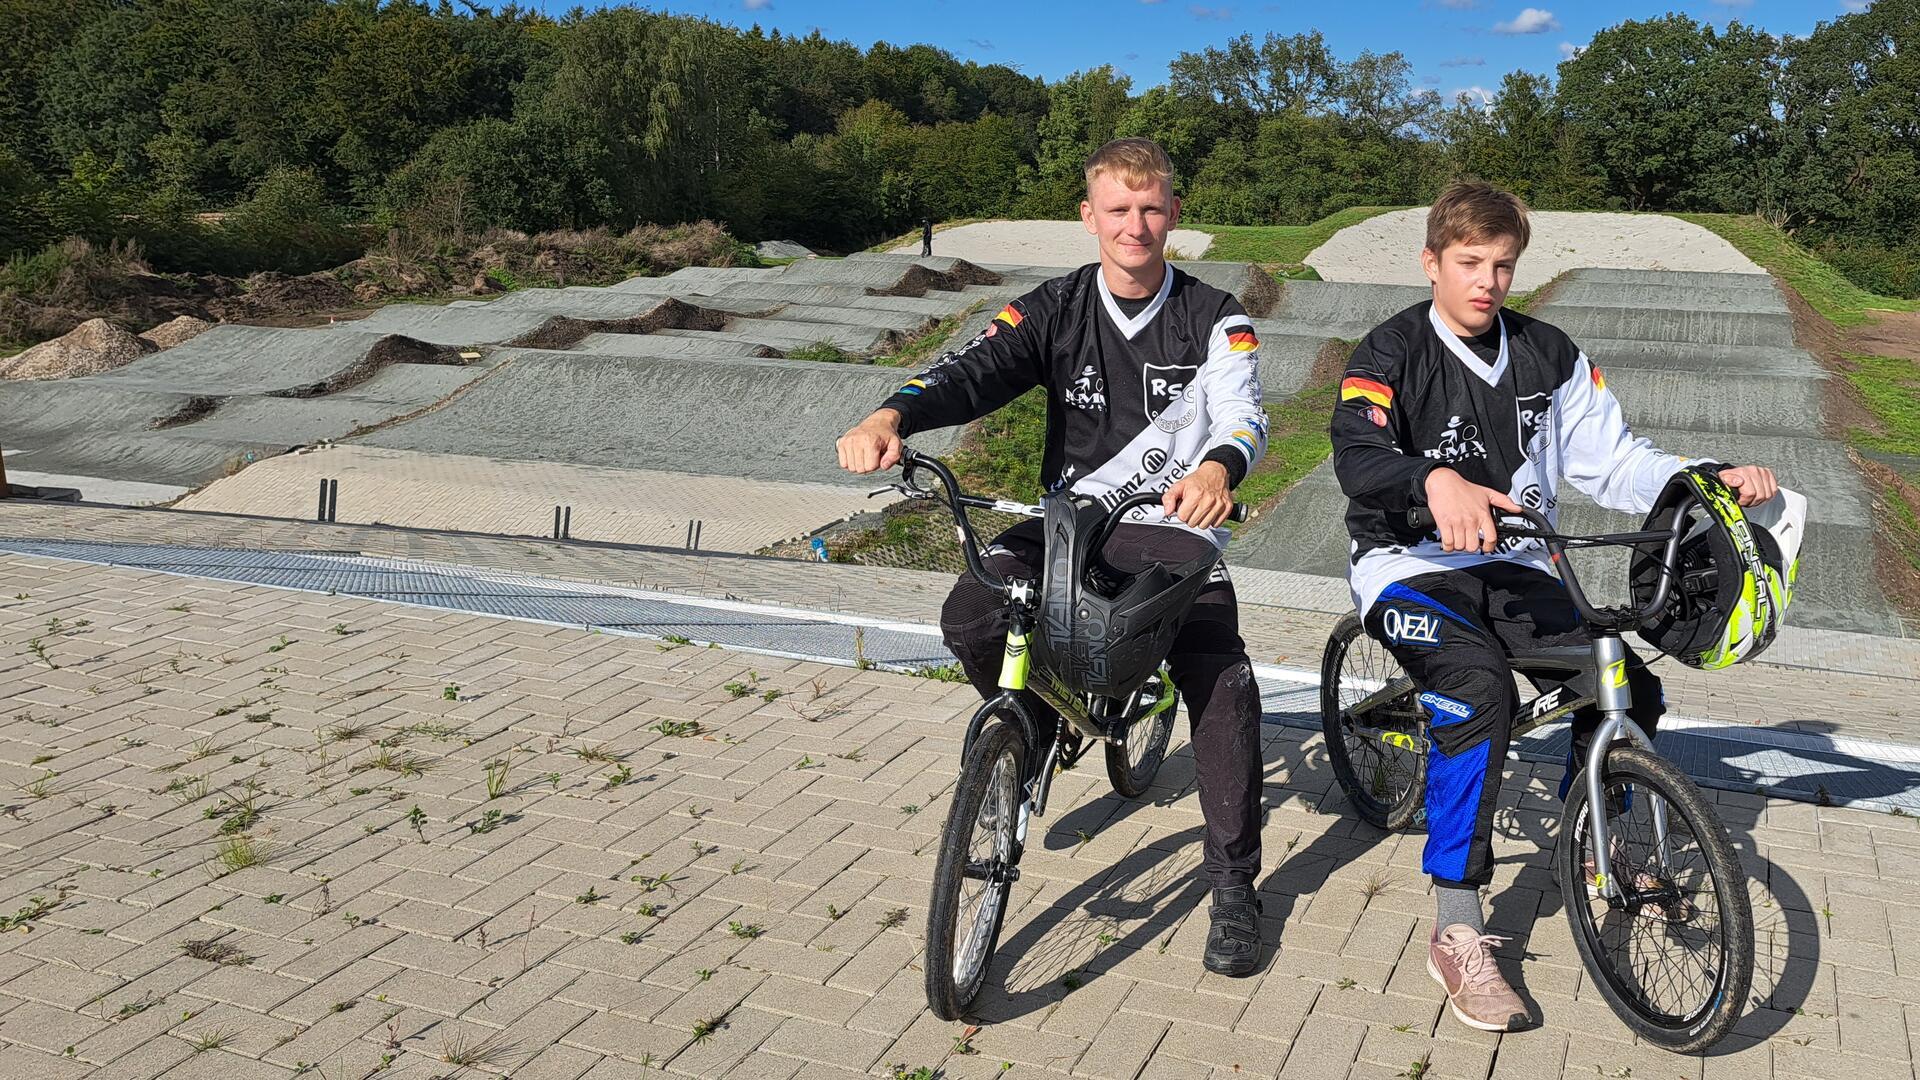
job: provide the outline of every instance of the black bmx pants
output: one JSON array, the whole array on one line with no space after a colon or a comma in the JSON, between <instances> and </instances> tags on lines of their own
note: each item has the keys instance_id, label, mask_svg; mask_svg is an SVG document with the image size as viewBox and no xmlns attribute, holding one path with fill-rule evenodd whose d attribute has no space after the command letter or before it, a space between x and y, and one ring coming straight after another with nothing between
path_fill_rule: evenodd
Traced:
<instances>
[{"instance_id":1,"label":"black bmx pants","mask_svg":"<svg viewBox=\"0 0 1920 1080\"><path fill-rule=\"evenodd\" d=\"M1419 700L1431 716L1426 795L1428 833L1422 867L1438 884L1481 887L1492 878L1491 831L1513 724L1520 704L1508 655L1543 646L1583 646L1592 640L1562 584L1548 573L1509 563L1488 563L1462 569L1421 575L1388 586L1368 611L1364 628L1388 649L1422 692ZM1629 716L1651 736L1665 707L1660 680L1629 649L1626 670L1630 695ZM1561 679L1527 675L1538 689L1564 684L1582 698L1596 693L1592 671L1584 669ZM1592 705L1572 713L1575 753L1580 759L1601 718Z\"/></svg>"},{"instance_id":2,"label":"black bmx pants","mask_svg":"<svg viewBox=\"0 0 1920 1080\"><path fill-rule=\"evenodd\" d=\"M1223 579L1204 587L1173 645L1168 662L1188 717L1205 830L1203 868L1212 888L1251 883L1260 868L1261 778L1259 692L1238 626L1236 597L1230 582ZM971 683L986 699L999 695L998 681L1008 627L1004 601L968 574L963 574L944 605L941 622L945 643L961 663ZM1176 565L1197 557L1211 541L1183 530L1162 526L1122 524L1109 540L1103 556L1117 569L1131 574L1156 561ZM989 548L987 563L999 575L1039 580L1044 551L1042 522L1028 519L1000 535ZM1057 714L1029 690L1028 703L1044 723Z\"/></svg>"}]
</instances>

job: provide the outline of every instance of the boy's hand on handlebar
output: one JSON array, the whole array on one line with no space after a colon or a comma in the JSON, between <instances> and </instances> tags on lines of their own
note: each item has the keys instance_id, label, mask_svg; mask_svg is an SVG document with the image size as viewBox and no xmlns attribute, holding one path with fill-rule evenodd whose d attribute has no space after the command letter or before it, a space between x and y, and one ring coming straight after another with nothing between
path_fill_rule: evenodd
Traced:
<instances>
[{"instance_id":1,"label":"boy's hand on handlebar","mask_svg":"<svg viewBox=\"0 0 1920 1080\"><path fill-rule=\"evenodd\" d=\"M901 461L903 445L898 431L901 414L894 409L884 408L876 411L841 437L836 443L839 465L851 473L862 474L890 468Z\"/></svg>"},{"instance_id":2,"label":"boy's hand on handlebar","mask_svg":"<svg viewBox=\"0 0 1920 1080\"><path fill-rule=\"evenodd\" d=\"M1449 552L1476 550L1492 554L1498 543L1494 509L1517 513L1522 509L1504 493L1470 482L1451 469L1437 468L1430 472L1425 482L1427 501L1444 549Z\"/></svg>"},{"instance_id":3,"label":"boy's hand on handlebar","mask_svg":"<svg viewBox=\"0 0 1920 1080\"><path fill-rule=\"evenodd\" d=\"M1170 486L1164 494L1162 504L1165 513L1194 528L1207 529L1217 527L1225 521L1233 510L1233 498L1229 487L1226 467L1217 462L1204 462L1199 469Z\"/></svg>"},{"instance_id":4,"label":"boy's hand on handlebar","mask_svg":"<svg viewBox=\"0 0 1920 1080\"><path fill-rule=\"evenodd\" d=\"M1749 507L1771 500L1779 491L1778 483L1771 469L1758 466L1743 466L1721 470L1718 477L1736 492L1739 506Z\"/></svg>"}]
</instances>

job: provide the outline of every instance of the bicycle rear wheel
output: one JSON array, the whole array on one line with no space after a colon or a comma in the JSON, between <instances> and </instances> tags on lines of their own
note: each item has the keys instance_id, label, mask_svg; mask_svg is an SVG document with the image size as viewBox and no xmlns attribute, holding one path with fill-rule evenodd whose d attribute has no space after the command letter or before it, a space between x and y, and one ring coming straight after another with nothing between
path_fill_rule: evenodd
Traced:
<instances>
[{"instance_id":1,"label":"bicycle rear wheel","mask_svg":"<svg viewBox=\"0 0 1920 1080\"><path fill-rule=\"evenodd\" d=\"M1132 718L1125 725L1120 740L1105 744L1105 755L1108 775L1116 793L1134 799L1147 791L1165 758L1178 708L1177 697L1158 713L1151 716L1145 715L1170 688L1168 670L1163 668L1135 694Z\"/></svg>"},{"instance_id":2,"label":"bicycle rear wheel","mask_svg":"<svg viewBox=\"0 0 1920 1080\"><path fill-rule=\"evenodd\" d=\"M1321 681L1321 711L1326 748L1334 774L1362 819L1381 829L1400 830L1416 826L1423 816L1427 741L1426 716L1416 700L1418 690L1386 647L1366 634L1358 616L1350 613L1337 622L1323 654Z\"/></svg>"},{"instance_id":3,"label":"bicycle rear wheel","mask_svg":"<svg viewBox=\"0 0 1920 1080\"><path fill-rule=\"evenodd\" d=\"M924 975L929 1008L944 1021L958 1019L978 995L992 957L1021 857L1018 829L1022 808L1029 748L1017 727L1004 721L990 721L977 738L962 765L937 855L928 918Z\"/></svg>"},{"instance_id":4,"label":"bicycle rear wheel","mask_svg":"<svg viewBox=\"0 0 1920 1080\"><path fill-rule=\"evenodd\" d=\"M1643 1039L1677 1053L1695 1053L1714 1044L1735 1026L1752 981L1754 931L1747 879L1724 829L1703 793L1675 764L1639 747L1618 746L1606 754L1603 782L1613 879L1628 895L1623 902L1602 896L1593 877L1594 849L1584 774L1574 780L1562 816L1555 866L1576 945L1591 979L1618 1016ZM1664 803L1666 823L1663 844L1656 822Z\"/></svg>"}]
</instances>

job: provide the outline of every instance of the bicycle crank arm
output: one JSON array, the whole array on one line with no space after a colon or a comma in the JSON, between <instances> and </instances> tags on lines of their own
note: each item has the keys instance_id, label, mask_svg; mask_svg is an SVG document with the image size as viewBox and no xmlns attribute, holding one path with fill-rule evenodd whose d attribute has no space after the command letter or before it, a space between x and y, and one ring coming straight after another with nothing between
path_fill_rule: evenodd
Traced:
<instances>
[{"instance_id":1,"label":"bicycle crank arm","mask_svg":"<svg viewBox=\"0 0 1920 1080\"><path fill-rule=\"evenodd\" d=\"M1371 711L1414 691L1416 686L1410 678L1396 679L1357 702L1346 710L1349 715L1359 716Z\"/></svg>"}]
</instances>

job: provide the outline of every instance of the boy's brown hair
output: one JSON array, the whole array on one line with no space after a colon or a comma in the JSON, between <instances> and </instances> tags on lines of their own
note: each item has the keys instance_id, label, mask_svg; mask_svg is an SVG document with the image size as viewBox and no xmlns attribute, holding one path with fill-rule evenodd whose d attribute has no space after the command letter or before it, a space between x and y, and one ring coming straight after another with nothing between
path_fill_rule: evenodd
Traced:
<instances>
[{"instance_id":1,"label":"boy's brown hair","mask_svg":"<svg viewBox=\"0 0 1920 1080\"><path fill-rule=\"evenodd\" d=\"M1167 154L1155 141L1144 138L1122 138L1107 142L1088 158L1083 169L1088 190L1101 173L1112 173L1128 187L1136 190L1161 181L1171 184L1173 166Z\"/></svg>"},{"instance_id":2,"label":"boy's brown hair","mask_svg":"<svg viewBox=\"0 0 1920 1080\"><path fill-rule=\"evenodd\" d=\"M1512 237L1519 243L1516 255L1525 251L1530 239L1528 208L1518 196L1487 183L1462 181L1451 184L1434 202L1427 217L1425 246L1437 256L1453 243L1480 244L1502 237Z\"/></svg>"}]
</instances>

